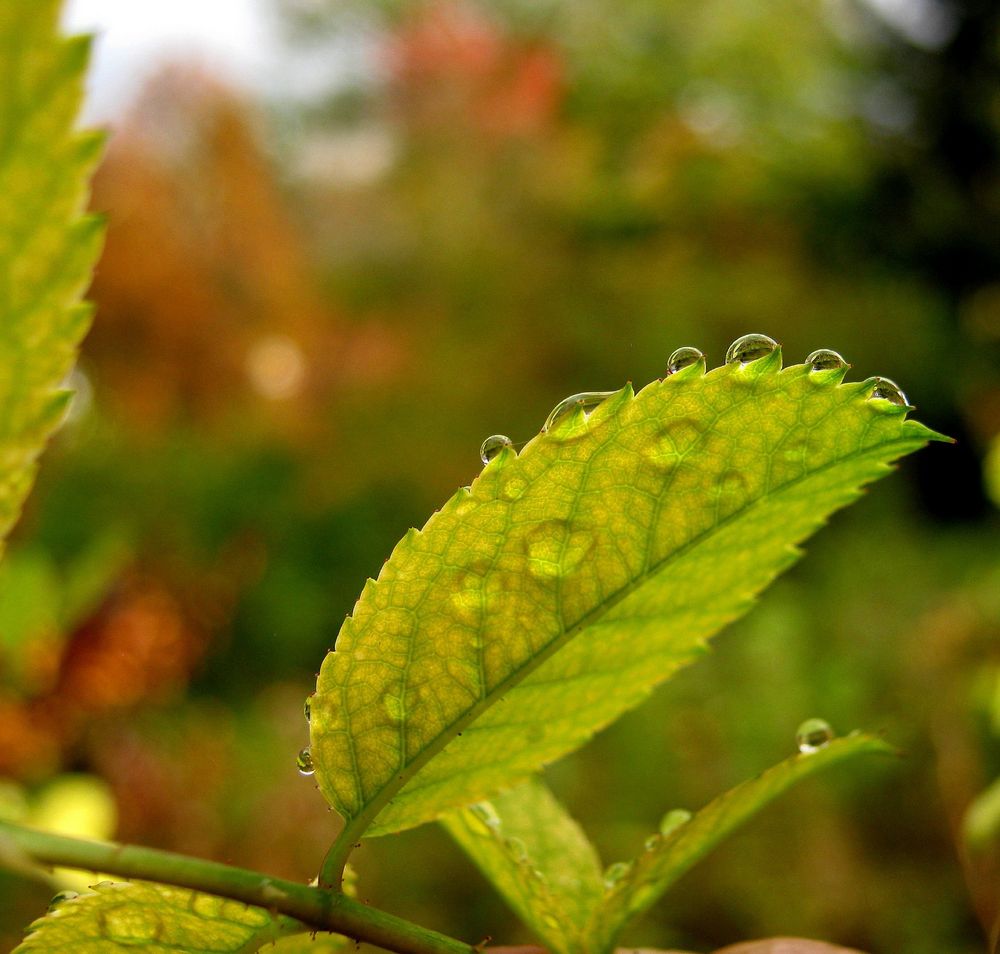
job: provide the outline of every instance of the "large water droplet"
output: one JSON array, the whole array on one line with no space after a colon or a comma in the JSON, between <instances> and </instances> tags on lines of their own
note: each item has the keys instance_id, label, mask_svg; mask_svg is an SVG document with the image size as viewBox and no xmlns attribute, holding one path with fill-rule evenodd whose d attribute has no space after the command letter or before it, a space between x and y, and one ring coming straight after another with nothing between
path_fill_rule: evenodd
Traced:
<instances>
[{"instance_id":1,"label":"large water droplet","mask_svg":"<svg viewBox=\"0 0 1000 954\"><path fill-rule=\"evenodd\" d=\"M595 408L617 392L613 391L602 391L598 392L583 392L572 395L559 402L549 414L542 428L543 433L548 431L560 419L578 407L586 411Z\"/></svg>"},{"instance_id":2,"label":"large water droplet","mask_svg":"<svg viewBox=\"0 0 1000 954\"><path fill-rule=\"evenodd\" d=\"M699 349L692 347L687 346L676 349L668 358L667 367L667 375L675 374L675 373L699 362L704 362L705 356Z\"/></svg>"},{"instance_id":3,"label":"large water droplet","mask_svg":"<svg viewBox=\"0 0 1000 954\"><path fill-rule=\"evenodd\" d=\"M833 739L835 734L829 723L819 718L812 718L804 721L796 731L796 744L799 752L803 754L812 754L827 745Z\"/></svg>"},{"instance_id":4,"label":"large water droplet","mask_svg":"<svg viewBox=\"0 0 1000 954\"><path fill-rule=\"evenodd\" d=\"M779 347L778 343L773 339L765 335L759 334L749 334L736 339L729 347L726 353L725 361L727 364L737 362L744 365L768 356Z\"/></svg>"},{"instance_id":5,"label":"large water droplet","mask_svg":"<svg viewBox=\"0 0 1000 954\"><path fill-rule=\"evenodd\" d=\"M310 776L314 774L315 770L310 747L307 746L299 752L296 761L296 765L300 774L304 776Z\"/></svg>"},{"instance_id":6,"label":"large water droplet","mask_svg":"<svg viewBox=\"0 0 1000 954\"><path fill-rule=\"evenodd\" d=\"M661 820L659 826L660 834L665 838L672 834L691 819L692 813L685 809L675 809L666 813Z\"/></svg>"},{"instance_id":7,"label":"large water droplet","mask_svg":"<svg viewBox=\"0 0 1000 954\"><path fill-rule=\"evenodd\" d=\"M806 358L805 363L810 366L810 370L814 372L845 369L849 366L847 361L837 352L827 349L820 349L813 352Z\"/></svg>"},{"instance_id":8,"label":"large water droplet","mask_svg":"<svg viewBox=\"0 0 1000 954\"><path fill-rule=\"evenodd\" d=\"M629 873L631 869L631 864L627 862L614 862L605 869L603 876L603 881L605 889L609 891L614 889Z\"/></svg>"},{"instance_id":9,"label":"large water droplet","mask_svg":"<svg viewBox=\"0 0 1000 954\"><path fill-rule=\"evenodd\" d=\"M878 399L885 400L896 406L909 406L909 402L906 395L899 386L889 379L882 377L876 377L872 379L874 386L868 400L874 400Z\"/></svg>"},{"instance_id":10,"label":"large water droplet","mask_svg":"<svg viewBox=\"0 0 1000 954\"><path fill-rule=\"evenodd\" d=\"M513 443L510 438L504 435L491 435L485 439L480 448L480 456L484 465L488 463L501 453L504 449L513 447Z\"/></svg>"},{"instance_id":11,"label":"large water droplet","mask_svg":"<svg viewBox=\"0 0 1000 954\"><path fill-rule=\"evenodd\" d=\"M303 705L303 710L304 718L308 724L311 720L311 705L312 695L310 695L305 698Z\"/></svg>"}]
</instances>

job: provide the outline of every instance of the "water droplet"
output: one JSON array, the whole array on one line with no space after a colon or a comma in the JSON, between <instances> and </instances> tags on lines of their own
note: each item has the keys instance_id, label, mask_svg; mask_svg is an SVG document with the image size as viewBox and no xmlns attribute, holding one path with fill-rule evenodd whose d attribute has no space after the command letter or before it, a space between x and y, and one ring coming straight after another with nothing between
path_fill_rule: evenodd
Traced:
<instances>
[{"instance_id":1,"label":"water droplet","mask_svg":"<svg viewBox=\"0 0 1000 954\"><path fill-rule=\"evenodd\" d=\"M798 750L801 754L811 754L826 746L834 737L834 731L827 721L817 718L811 718L803 722L796 731L796 743Z\"/></svg>"},{"instance_id":2,"label":"water droplet","mask_svg":"<svg viewBox=\"0 0 1000 954\"><path fill-rule=\"evenodd\" d=\"M524 843L520 838L512 837L505 840L505 844L515 861L519 864L526 864L528 860L528 854L527 849Z\"/></svg>"},{"instance_id":3,"label":"water droplet","mask_svg":"<svg viewBox=\"0 0 1000 954\"><path fill-rule=\"evenodd\" d=\"M667 374L672 375L683 369L700 362L704 362L705 356L699 349L692 347L686 346L677 349L670 355L667 365Z\"/></svg>"},{"instance_id":4,"label":"water droplet","mask_svg":"<svg viewBox=\"0 0 1000 954\"><path fill-rule=\"evenodd\" d=\"M525 547L529 560L529 572L537 578L555 578L568 576L580 566L593 548L596 542L593 534L588 530L560 520L548 520L536 525L525 535Z\"/></svg>"},{"instance_id":5,"label":"water droplet","mask_svg":"<svg viewBox=\"0 0 1000 954\"><path fill-rule=\"evenodd\" d=\"M648 852L654 851L662 844L663 836L657 833L646 838L644 844L644 849Z\"/></svg>"},{"instance_id":6,"label":"water droplet","mask_svg":"<svg viewBox=\"0 0 1000 954\"><path fill-rule=\"evenodd\" d=\"M311 753L310 747L307 746L299 752L296 761L296 765L300 774L304 776L310 776L314 774L315 769Z\"/></svg>"},{"instance_id":7,"label":"water droplet","mask_svg":"<svg viewBox=\"0 0 1000 954\"><path fill-rule=\"evenodd\" d=\"M737 362L744 365L768 356L776 350L779 346L775 340L765 335L759 334L749 334L736 339L728 348L725 360L726 364Z\"/></svg>"},{"instance_id":8,"label":"water droplet","mask_svg":"<svg viewBox=\"0 0 1000 954\"><path fill-rule=\"evenodd\" d=\"M49 907L50 910L60 904L69 901L74 900L80 896L78 892L70 890L65 890L59 892L53 896L50 902Z\"/></svg>"},{"instance_id":9,"label":"water droplet","mask_svg":"<svg viewBox=\"0 0 1000 954\"><path fill-rule=\"evenodd\" d=\"M155 940L162 934L162 923L158 915L146 908L141 908L124 902L122 905L108 908L102 911L99 916L105 934L108 939L123 945L134 945Z\"/></svg>"},{"instance_id":10,"label":"water droplet","mask_svg":"<svg viewBox=\"0 0 1000 954\"><path fill-rule=\"evenodd\" d=\"M814 372L845 369L849 366L847 361L837 352L827 349L820 349L813 352L806 358L805 363L810 366L810 370Z\"/></svg>"},{"instance_id":11,"label":"water droplet","mask_svg":"<svg viewBox=\"0 0 1000 954\"><path fill-rule=\"evenodd\" d=\"M665 838L672 834L691 819L692 815L690 811L683 809L675 809L666 813L661 820L659 827L660 834Z\"/></svg>"},{"instance_id":12,"label":"water droplet","mask_svg":"<svg viewBox=\"0 0 1000 954\"><path fill-rule=\"evenodd\" d=\"M894 405L905 407L910 405L906 395L899 386L889 379L881 377L875 377L870 380L875 384L868 400L885 400Z\"/></svg>"},{"instance_id":13,"label":"water droplet","mask_svg":"<svg viewBox=\"0 0 1000 954\"><path fill-rule=\"evenodd\" d=\"M501 827L501 820L492 805L486 802L481 802L470 807L472 812L488 829L497 830Z\"/></svg>"},{"instance_id":14,"label":"water droplet","mask_svg":"<svg viewBox=\"0 0 1000 954\"><path fill-rule=\"evenodd\" d=\"M480 455L483 465L487 464L500 454L504 449L513 447L513 443L510 438L504 435L491 435L485 439L481 446Z\"/></svg>"},{"instance_id":15,"label":"water droplet","mask_svg":"<svg viewBox=\"0 0 1000 954\"><path fill-rule=\"evenodd\" d=\"M631 869L631 864L627 862L615 862L607 867L603 876L604 887L609 891L614 889L629 873Z\"/></svg>"},{"instance_id":16,"label":"water droplet","mask_svg":"<svg viewBox=\"0 0 1000 954\"><path fill-rule=\"evenodd\" d=\"M598 392L583 392L572 395L559 402L549 414L542 428L543 433L548 431L560 419L578 407L586 411L591 410L616 393L615 391L602 391Z\"/></svg>"},{"instance_id":17,"label":"water droplet","mask_svg":"<svg viewBox=\"0 0 1000 954\"><path fill-rule=\"evenodd\" d=\"M311 720L311 705L312 695L310 695L305 698L303 706L303 710L304 718L308 724Z\"/></svg>"}]
</instances>

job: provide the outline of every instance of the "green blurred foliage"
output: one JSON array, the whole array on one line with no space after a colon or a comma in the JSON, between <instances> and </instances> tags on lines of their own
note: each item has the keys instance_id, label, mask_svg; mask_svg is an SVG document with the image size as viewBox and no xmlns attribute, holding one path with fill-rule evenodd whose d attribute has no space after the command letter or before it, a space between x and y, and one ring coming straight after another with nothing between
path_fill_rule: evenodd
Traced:
<instances>
[{"instance_id":1,"label":"green blurred foliage","mask_svg":"<svg viewBox=\"0 0 1000 954\"><path fill-rule=\"evenodd\" d=\"M1000 774L992 700L1000 650L998 514L984 492L984 452L1000 431L1000 129L997 9L974 1L912 4L912 20L895 27L864 3L575 3L274 0L293 61L316 67L306 95L251 104L199 69L175 67L153 80L115 136L95 188L95 206L109 215L108 246L93 288L98 311L71 420L47 455L0 582L21 596L0 606L0 770L32 789L70 769L101 775L115 794L121 837L310 879L337 825L293 760L306 735L300 704L355 597L401 535L475 475L481 438L498 431L527 440L563 395L657 378L675 346L696 344L717 364L731 338L757 330L780 339L789 362L825 346L853 362L852 380L880 373L899 381L928 425L960 438L956 447L928 447L810 543L808 555L699 663L581 752L549 770L550 780L609 858L635 851L666 809L697 806L789 753L800 720L821 715L839 729L880 730L906 754L897 764L856 763L806 785L697 867L626 942L699 950L773 933L815 936L880 954L963 954L977 950L999 911L1000 849L995 839L971 855L958 846L965 810ZM426 828L369 843L358 853L361 897L456 936L529 939L441 831ZM7 876L0 884L0 947L45 906L46 892ZM347 63L345 81L321 83L325 60Z\"/></svg>"}]
</instances>

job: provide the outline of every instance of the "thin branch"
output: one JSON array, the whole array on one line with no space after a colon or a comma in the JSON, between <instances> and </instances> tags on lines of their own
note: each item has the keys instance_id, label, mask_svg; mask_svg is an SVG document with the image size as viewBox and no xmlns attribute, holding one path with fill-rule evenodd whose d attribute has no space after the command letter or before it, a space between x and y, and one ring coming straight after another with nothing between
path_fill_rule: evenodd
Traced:
<instances>
[{"instance_id":1,"label":"thin branch","mask_svg":"<svg viewBox=\"0 0 1000 954\"><path fill-rule=\"evenodd\" d=\"M149 848L77 839L0 822L0 837L8 840L34 861L45 865L76 868L174 885L229 898L295 918L311 929L334 932L402 954L475 954L472 946L360 903L340 893L309 886L222 864Z\"/></svg>"}]
</instances>

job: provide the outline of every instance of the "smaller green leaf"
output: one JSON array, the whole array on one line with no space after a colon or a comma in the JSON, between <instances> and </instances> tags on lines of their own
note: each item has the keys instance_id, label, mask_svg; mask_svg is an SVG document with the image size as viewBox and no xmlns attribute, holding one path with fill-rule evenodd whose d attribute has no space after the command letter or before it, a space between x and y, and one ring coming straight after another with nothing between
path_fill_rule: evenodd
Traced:
<instances>
[{"instance_id":1,"label":"smaller green leaf","mask_svg":"<svg viewBox=\"0 0 1000 954\"><path fill-rule=\"evenodd\" d=\"M712 801L687 821L675 826L664 835L653 835L647 842L646 850L632 862L612 867L608 874L617 875L606 882L607 892L590 933L594 950L610 949L625 924L645 911L690 868L738 827L794 784L824 768L863 753L894 753L892 747L877 737L855 732L848 736L830 741L811 751L798 753L769 769L759 776L740 784Z\"/></svg>"},{"instance_id":2,"label":"smaller green leaf","mask_svg":"<svg viewBox=\"0 0 1000 954\"><path fill-rule=\"evenodd\" d=\"M109 954L141 947L149 954L175 954L180 951L190 954L248 954L286 935L304 932L306 928L298 921L235 901L176 887L140 882L114 883L106 880L85 894L66 892L57 896L46 915L33 922L25 939L13 954L44 951L48 954ZM288 954L304 950L304 945L282 949ZM321 946L310 950L330 950Z\"/></svg>"},{"instance_id":3,"label":"smaller green leaf","mask_svg":"<svg viewBox=\"0 0 1000 954\"><path fill-rule=\"evenodd\" d=\"M495 798L443 816L442 824L520 917L555 954L570 954L588 949L587 928L603 898L600 863L596 852L584 833L539 778L532 778Z\"/></svg>"}]
</instances>

